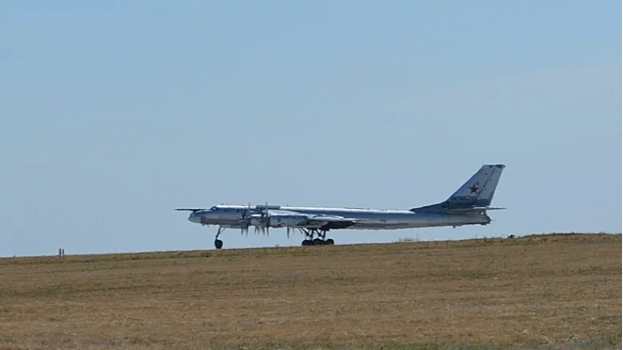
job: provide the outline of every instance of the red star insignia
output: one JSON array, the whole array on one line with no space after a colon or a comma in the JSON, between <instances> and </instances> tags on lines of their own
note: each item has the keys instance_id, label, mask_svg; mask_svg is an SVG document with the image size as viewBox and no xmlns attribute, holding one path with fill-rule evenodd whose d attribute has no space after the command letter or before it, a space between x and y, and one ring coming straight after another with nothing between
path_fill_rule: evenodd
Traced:
<instances>
[{"instance_id":1,"label":"red star insignia","mask_svg":"<svg viewBox=\"0 0 623 350\"><path fill-rule=\"evenodd\" d=\"M477 192L479 188L480 187L475 186L477 185L472 185L472 186L468 188L471 190L470 194L473 193L477 193Z\"/></svg>"}]
</instances>

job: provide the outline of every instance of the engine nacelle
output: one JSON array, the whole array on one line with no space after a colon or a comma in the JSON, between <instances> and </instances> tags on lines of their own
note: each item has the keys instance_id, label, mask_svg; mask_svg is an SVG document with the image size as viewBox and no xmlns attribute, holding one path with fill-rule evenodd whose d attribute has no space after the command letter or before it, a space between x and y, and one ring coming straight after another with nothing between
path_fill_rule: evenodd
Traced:
<instances>
[{"instance_id":1,"label":"engine nacelle","mask_svg":"<svg viewBox=\"0 0 623 350\"><path fill-rule=\"evenodd\" d=\"M258 227L261 226L266 226L267 218L262 216L258 214L254 214L253 216L252 214L249 221L250 225Z\"/></svg>"},{"instance_id":2,"label":"engine nacelle","mask_svg":"<svg viewBox=\"0 0 623 350\"><path fill-rule=\"evenodd\" d=\"M253 214L250 218L249 224L258 227L273 227L277 228L290 226L290 227L298 225L303 223L306 219L306 215L276 215L264 216L257 214Z\"/></svg>"},{"instance_id":3,"label":"engine nacelle","mask_svg":"<svg viewBox=\"0 0 623 350\"><path fill-rule=\"evenodd\" d=\"M274 215L270 217L270 227L291 227L296 226L305 222L307 216L301 215Z\"/></svg>"},{"instance_id":4,"label":"engine nacelle","mask_svg":"<svg viewBox=\"0 0 623 350\"><path fill-rule=\"evenodd\" d=\"M241 223L243 224L228 224L220 225L221 227L231 229L248 229L249 226L247 224Z\"/></svg>"}]
</instances>

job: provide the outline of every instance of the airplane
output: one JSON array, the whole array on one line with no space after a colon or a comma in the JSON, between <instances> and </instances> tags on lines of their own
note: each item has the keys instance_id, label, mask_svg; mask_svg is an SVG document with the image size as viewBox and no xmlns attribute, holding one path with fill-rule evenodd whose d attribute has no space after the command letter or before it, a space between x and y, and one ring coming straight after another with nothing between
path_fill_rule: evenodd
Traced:
<instances>
[{"instance_id":1,"label":"airplane","mask_svg":"<svg viewBox=\"0 0 623 350\"><path fill-rule=\"evenodd\" d=\"M255 226L255 232L269 233L270 228L287 228L288 237L291 230L298 230L304 235L303 246L322 245L334 245L334 239L325 237L328 231L342 229L364 229L379 230L450 226L477 225L488 225L491 221L486 210L497 210L505 208L490 207L498 182L505 165L501 164L485 164L477 172L444 202L405 210L346 208L301 207L270 205L266 204L253 207L249 205L217 205L208 209L192 208L178 208L177 211L190 211L188 221L206 226L219 225L214 243L216 249L221 249L224 242L218 238L227 229L240 229L241 233L248 232L249 226Z\"/></svg>"}]
</instances>

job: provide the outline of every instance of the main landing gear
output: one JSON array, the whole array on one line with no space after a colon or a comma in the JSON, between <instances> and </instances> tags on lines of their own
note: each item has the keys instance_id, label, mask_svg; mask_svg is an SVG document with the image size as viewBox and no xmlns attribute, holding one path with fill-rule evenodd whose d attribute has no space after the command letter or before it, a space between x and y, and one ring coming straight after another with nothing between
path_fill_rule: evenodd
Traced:
<instances>
[{"instance_id":1,"label":"main landing gear","mask_svg":"<svg viewBox=\"0 0 623 350\"><path fill-rule=\"evenodd\" d=\"M313 229L299 229L305 235L305 239L302 243L302 246L325 245L334 245L334 240L330 238L326 239L326 232L329 230ZM313 237L316 236L316 238Z\"/></svg>"}]
</instances>

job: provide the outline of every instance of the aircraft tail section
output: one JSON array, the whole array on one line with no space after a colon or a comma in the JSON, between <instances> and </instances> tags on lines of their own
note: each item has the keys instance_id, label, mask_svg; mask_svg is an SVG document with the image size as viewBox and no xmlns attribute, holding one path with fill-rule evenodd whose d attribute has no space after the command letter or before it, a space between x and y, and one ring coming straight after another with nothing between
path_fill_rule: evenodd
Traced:
<instances>
[{"instance_id":1,"label":"aircraft tail section","mask_svg":"<svg viewBox=\"0 0 623 350\"><path fill-rule=\"evenodd\" d=\"M484 210L502 209L504 208L494 208L490 207L496 188L505 165L501 164L488 164L482 166L478 172L477 172L444 202L417 208L410 209L411 211L418 212L452 212L456 213L469 214L473 212L480 212Z\"/></svg>"},{"instance_id":2,"label":"aircraft tail section","mask_svg":"<svg viewBox=\"0 0 623 350\"><path fill-rule=\"evenodd\" d=\"M480 170L476 173L454 193L443 203L449 208L482 207L487 207L491 204L496 188L505 165L501 164L488 164L482 166Z\"/></svg>"}]
</instances>

